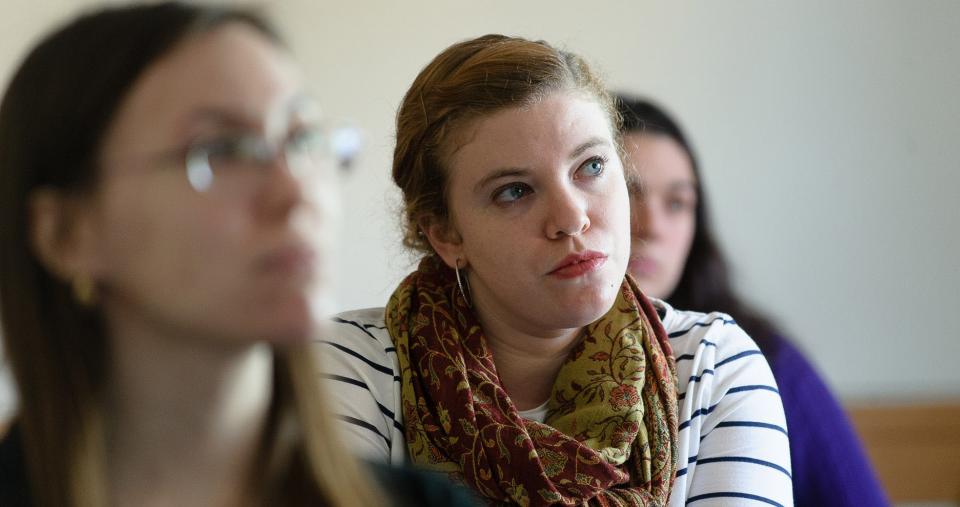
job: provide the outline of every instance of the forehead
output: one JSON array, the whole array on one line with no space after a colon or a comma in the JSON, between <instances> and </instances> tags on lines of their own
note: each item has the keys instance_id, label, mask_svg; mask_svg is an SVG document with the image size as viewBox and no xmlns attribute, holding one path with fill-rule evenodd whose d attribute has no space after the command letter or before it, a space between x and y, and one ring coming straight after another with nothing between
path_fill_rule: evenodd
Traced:
<instances>
[{"instance_id":1,"label":"forehead","mask_svg":"<svg viewBox=\"0 0 960 507\"><path fill-rule=\"evenodd\" d=\"M500 110L467 123L453 141L453 152L450 158L451 165L480 165L489 166L512 165L535 165L539 162L557 158L567 159L568 152L587 139L598 137L609 141L612 148L613 140L610 118L604 109L591 97L575 92L561 91L547 95L542 99L526 105Z\"/></svg>"},{"instance_id":2,"label":"forehead","mask_svg":"<svg viewBox=\"0 0 960 507\"><path fill-rule=\"evenodd\" d=\"M695 182L696 178L689 155L679 143L667 135L658 133L640 133L627 134L624 138L624 143L628 158L630 170L637 172L647 181L660 179L672 181L682 181Z\"/></svg>"},{"instance_id":3,"label":"forehead","mask_svg":"<svg viewBox=\"0 0 960 507\"><path fill-rule=\"evenodd\" d=\"M179 128L198 109L224 110L252 120L261 118L290 100L300 92L300 78L290 58L272 42L253 28L237 21L194 36L189 36L156 62L150 65L134 85L118 111L114 123L120 132L135 131L139 127L149 127L153 135L164 137L164 127Z\"/></svg>"}]
</instances>

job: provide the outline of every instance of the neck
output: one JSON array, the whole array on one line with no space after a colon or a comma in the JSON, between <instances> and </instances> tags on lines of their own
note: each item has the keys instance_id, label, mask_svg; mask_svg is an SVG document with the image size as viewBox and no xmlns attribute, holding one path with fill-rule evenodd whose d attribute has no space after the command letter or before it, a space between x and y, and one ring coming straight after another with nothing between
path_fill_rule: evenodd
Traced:
<instances>
[{"instance_id":1,"label":"neck","mask_svg":"<svg viewBox=\"0 0 960 507\"><path fill-rule=\"evenodd\" d=\"M248 475L264 430L272 392L272 353L269 346L261 344L226 344L222 341L158 332L131 320L111 315L111 372L107 415L107 469L111 499L117 505L238 505L247 494Z\"/></svg>"},{"instance_id":2,"label":"neck","mask_svg":"<svg viewBox=\"0 0 960 507\"><path fill-rule=\"evenodd\" d=\"M547 330L532 330L516 324L510 312L476 300L476 311L492 354L500 381L518 410L527 410L538 407L548 400L560 369L572 350L579 342L582 328Z\"/></svg>"}]
</instances>

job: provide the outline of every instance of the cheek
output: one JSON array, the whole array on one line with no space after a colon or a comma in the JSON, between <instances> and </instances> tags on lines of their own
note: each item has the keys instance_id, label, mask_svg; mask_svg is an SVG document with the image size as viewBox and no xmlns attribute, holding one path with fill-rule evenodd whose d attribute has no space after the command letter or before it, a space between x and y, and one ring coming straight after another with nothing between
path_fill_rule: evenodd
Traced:
<instances>
[{"instance_id":1,"label":"cheek","mask_svg":"<svg viewBox=\"0 0 960 507\"><path fill-rule=\"evenodd\" d=\"M681 232L682 230L680 241L684 251L685 252L689 251L690 247L691 247L696 227L695 218L691 215L686 215L682 221Z\"/></svg>"},{"instance_id":2,"label":"cheek","mask_svg":"<svg viewBox=\"0 0 960 507\"><path fill-rule=\"evenodd\" d=\"M480 218L462 222L458 231L463 242L464 253L472 264L486 265L501 270L515 264L517 259L526 251L523 239L526 228L522 221L512 220L505 220L499 217L486 219Z\"/></svg>"},{"instance_id":3,"label":"cheek","mask_svg":"<svg viewBox=\"0 0 960 507\"><path fill-rule=\"evenodd\" d=\"M639 197L631 196L629 198L630 211L629 215L631 236L640 237L642 233L641 226L643 207L643 203Z\"/></svg>"},{"instance_id":4,"label":"cheek","mask_svg":"<svg viewBox=\"0 0 960 507\"><path fill-rule=\"evenodd\" d=\"M615 244L620 245L629 245L633 229L632 225L637 222L631 207L631 199L624 184L617 182L620 184L613 184L597 201L598 216L605 227L614 238Z\"/></svg>"},{"instance_id":5,"label":"cheek","mask_svg":"<svg viewBox=\"0 0 960 507\"><path fill-rule=\"evenodd\" d=\"M178 193L164 192L161 188L149 192L123 193L112 199L105 215L111 218L104 228L103 255L107 281L122 290L147 294L153 292L167 293L179 286L185 288L209 282L208 277L228 262L231 251L236 251L237 243L228 239L237 236L237 231L243 227L237 222L244 214L218 211L216 206L200 206L196 195L184 196Z\"/></svg>"},{"instance_id":6,"label":"cheek","mask_svg":"<svg viewBox=\"0 0 960 507\"><path fill-rule=\"evenodd\" d=\"M686 263L686 258L689 253L692 243L695 230L695 220L690 214L676 217L672 225L671 243L674 256L677 260L678 264L682 266Z\"/></svg>"},{"instance_id":7,"label":"cheek","mask_svg":"<svg viewBox=\"0 0 960 507\"><path fill-rule=\"evenodd\" d=\"M515 296L518 292L533 286L532 278L540 267L542 247L536 236L535 221L529 217L509 217L478 213L467 216L460 214L457 220L457 229L462 240L463 253L469 262L472 275L480 278L480 282L502 298L511 293Z\"/></svg>"},{"instance_id":8,"label":"cheek","mask_svg":"<svg viewBox=\"0 0 960 507\"><path fill-rule=\"evenodd\" d=\"M294 213L291 222L292 228L314 246L325 257L333 246L341 231L343 208L339 193L334 183L326 182L304 186L304 204L299 211Z\"/></svg>"}]
</instances>

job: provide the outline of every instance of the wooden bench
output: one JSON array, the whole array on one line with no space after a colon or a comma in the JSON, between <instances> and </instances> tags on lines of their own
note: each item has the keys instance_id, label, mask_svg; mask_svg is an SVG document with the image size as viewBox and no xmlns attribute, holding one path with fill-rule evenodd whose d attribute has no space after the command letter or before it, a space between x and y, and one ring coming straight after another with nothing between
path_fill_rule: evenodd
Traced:
<instances>
[{"instance_id":1,"label":"wooden bench","mask_svg":"<svg viewBox=\"0 0 960 507\"><path fill-rule=\"evenodd\" d=\"M872 404L850 403L847 409L883 484L893 502L954 502L960 504L960 399L941 402L893 404L888 402Z\"/></svg>"}]
</instances>

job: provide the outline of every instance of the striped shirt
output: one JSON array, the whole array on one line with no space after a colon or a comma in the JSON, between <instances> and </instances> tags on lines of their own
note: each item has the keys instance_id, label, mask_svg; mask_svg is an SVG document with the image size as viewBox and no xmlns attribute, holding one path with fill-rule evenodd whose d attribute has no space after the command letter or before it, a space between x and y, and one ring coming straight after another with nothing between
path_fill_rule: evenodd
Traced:
<instances>
[{"instance_id":1,"label":"striped shirt","mask_svg":"<svg viewBox=\"0 0 960 507\"><path fill-rule=\"evenodd\" d=\"M777 386L765 359L755 344L728 315L717 313L704 314L676 310L660 300L653 300L667 331L676 360L679 383L679 465L669 506L770 505L793 506L788 436ZM323 379L330 396L333 412L343 421L342 429L348 445L367 459L403 464L407 459L401 410L399 366L396 350L384 324L384 309L375 308L346 312L336 317L328 339L319 341L316 348L324 370Z\"/></svg>"}]
</instances>

